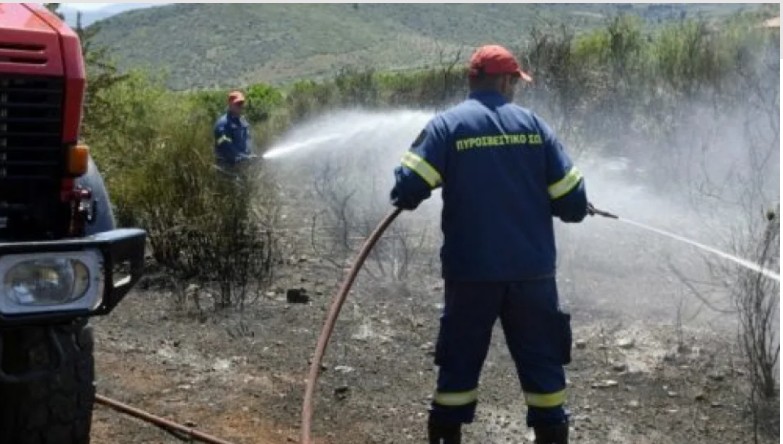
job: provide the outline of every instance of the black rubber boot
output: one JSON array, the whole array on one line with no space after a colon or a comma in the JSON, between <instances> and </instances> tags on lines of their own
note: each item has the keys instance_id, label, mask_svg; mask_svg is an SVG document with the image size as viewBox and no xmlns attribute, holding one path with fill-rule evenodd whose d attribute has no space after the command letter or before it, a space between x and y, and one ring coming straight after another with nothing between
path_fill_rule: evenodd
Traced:
<instances>
[{"instance_id":1,"label":"black rubber boot","mask_svg":"<svg viewBox=\"0 0 783 444\"><path fill-rule=\"evenodd\" d=\"M534 426L535 440L535 444L568 444L569 424L564 422L563 424Z\"/></svg>"},{"instance_id":2,"label":"black rubber boot","mask_svg":"<svg viewBox=\"0 0 783 444\"><path fill-rule=\"evenodd\" d=\"M461 444L461 424L449 424L439 423L430 418L428 422L428 428L429 444Z\"/></svg>"}]
</instances>

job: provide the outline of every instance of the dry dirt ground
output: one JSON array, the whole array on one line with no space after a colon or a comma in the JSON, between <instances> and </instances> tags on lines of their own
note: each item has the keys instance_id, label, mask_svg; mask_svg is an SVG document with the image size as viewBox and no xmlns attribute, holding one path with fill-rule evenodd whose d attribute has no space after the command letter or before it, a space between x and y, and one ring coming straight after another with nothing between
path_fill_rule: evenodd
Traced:
<instances>
[{"instance_id":1,"label":"dry dirt ground","mask_svg":"<svg viewBox=\"0 0 783 444\"><path fill-rule=\"evenodd\" d=\"M338 278L315 260L301 257L285 267L274 289L243 312L199 315L189 304L185 309L174 307L172 289L153 281L150 287L135 290L111 316L95 321L97 392L236 443L276 443L297 442L300 409L307 366ZM574 361L568 368L573 443L742 443L753 442L739 389L744 375L726 336L705 330L684 330L682 347L672 327L653 321L626 321L607 312L593 313L573 302L575 338ZM440 306L440 284L435 280L415 292L398 285L379 286L364 281L348 299L328 352L317 396L315 434L322 443L423 443L426 408L436 373L431 360ZM466 428L466 443L514 443L533 442L523 422L524 407L502 334L498 329L484 370L477 422ZM174 443L182 441L154 427L99 406L94 411L93 443ZM291 287L307 289L313 300L308 304L288 304L283 291Z\"/></svg>"}]
</instances>

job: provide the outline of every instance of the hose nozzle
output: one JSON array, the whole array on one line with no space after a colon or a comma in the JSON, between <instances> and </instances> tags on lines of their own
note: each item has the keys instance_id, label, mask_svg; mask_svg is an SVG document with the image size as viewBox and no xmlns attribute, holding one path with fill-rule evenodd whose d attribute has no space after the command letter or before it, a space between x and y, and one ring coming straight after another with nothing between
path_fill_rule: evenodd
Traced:
<instances>
[{"instance_id":1,"label":"hose nozzle","mask_svg":"<svg viewBox=\"0 0 783 444\"><path fill-rule=\"evenodd\" d=\"M596 216L596 215L614 219L619 219L619 216L609 212L595 208L592 203L588 203L588 214L591 216Z\"/></svg>"}]
</instances>

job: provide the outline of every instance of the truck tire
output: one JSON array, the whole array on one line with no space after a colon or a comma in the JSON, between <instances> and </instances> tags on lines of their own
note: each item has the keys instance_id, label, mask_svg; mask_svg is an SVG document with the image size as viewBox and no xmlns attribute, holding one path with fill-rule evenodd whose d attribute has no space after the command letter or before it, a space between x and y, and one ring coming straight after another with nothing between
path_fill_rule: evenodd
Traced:
<instances>
[{"instance_id":1,"label":"truck tire","mask_svg":"<svg viewBox=\"0 0 783 444\"><path fill-rule=\"evenodd\" d=\"M28 328L2 332L3 347L2 368L6 373L15 374L31 369L35 370L55 367L58 359L52 347L47 328L54 328L54 335L60 343L64 354L64 359L57 371L30 382L12 383L0 383L0 442L18 444L88 444L90 440L91 417L95 397L94 376L93 341L92 328L83 320L68 325Z\"/></svg>"}]
</instances>

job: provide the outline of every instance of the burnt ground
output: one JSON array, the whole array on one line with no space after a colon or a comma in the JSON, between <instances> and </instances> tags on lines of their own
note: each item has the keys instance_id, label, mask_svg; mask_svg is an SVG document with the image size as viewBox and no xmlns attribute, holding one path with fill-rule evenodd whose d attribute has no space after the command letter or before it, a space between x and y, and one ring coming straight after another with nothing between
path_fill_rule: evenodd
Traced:
<instances>
[{"instance_id":1,"label":"burnt ground","mask_svg":"<svg viewBox=\"0 0 783 444\"><path fill-rule=\"evenodd\" d=\"M191 304L176 308L171 288L136 289L111 316L95 321L98 392L236 443L281 443L297 441L300 409L307 366L337 281L333 271L305 257L287 265L274 287L243 312L200 315ZM752 443L741 390L744 373L730 336L706 329L685 328L680 332L669 325L643 319L631 320L604 311L594 312L573 303L576 349L567 373L570 381L569 404L573 417L573 443ZM351 294L336 328L319 385L314 432L322 443L423 443L426 407L436 374L431 360L440 306L440 283L435 279L415 291L393 284L381 286L365 281ZM533 442L523 422L524 408L512 363L498 329L483 372L478 420L466 429L466 443L510 443ZM98 406L94 414L94 443L173 443L181 441L155 428ZM289 304L283 291L290 287L305 287L313 299L307 304Z\"/></svg>"},{"instance_id":2,"label":"burnt ground","mask_svg":"<svg viewBox=\"0 0 783 444\"><path fill-rule=\"evenodd\" d=\"M665 242L652 242L627 228L591 220L562 232L558 239L561 259L559 281L562 302L572 313L575 343L572 364L567 367L573 443L753 443L751 421L745 406L747 379L736 343L736 329L730 316L718 316L695 303L666 272L668 266L694 270L701 258L692 254L673 254ZM300 412L308 363L342 272L312 251L308 229L312 212L303 203L305 196L286 190L283 201L300 205L284 208L284 252L274 282L242 311L213 312L207 292L193 287L184 292L155 268L111 315L95 320L97 392L238 444L298 443ZM327 352L317 392L314 431L318 443L425 443L426 409L437 377L432 357L441 305L442 283L432 265L412 270L403 282L377 281L363 273L343 309ZM467 427L465 443L532 443L532 434L524 425L525 406L501 330L497 328L482 376L477 422ZM93 443L181 443L169 433L97 405L93 417ZM287 303L286 289L304 288L311 299L307 304ZM185 303L176 302L185 293ZM777 435L765 440L778 442Z\"/></svg>"}]
</instances>

